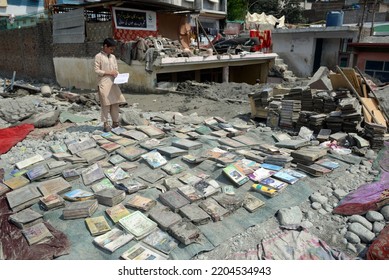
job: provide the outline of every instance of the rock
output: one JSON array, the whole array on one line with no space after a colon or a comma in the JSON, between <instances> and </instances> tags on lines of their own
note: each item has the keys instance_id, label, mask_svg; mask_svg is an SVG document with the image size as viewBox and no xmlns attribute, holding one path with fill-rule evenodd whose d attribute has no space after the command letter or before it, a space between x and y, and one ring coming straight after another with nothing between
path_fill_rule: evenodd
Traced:
<instances>
[{"instance_id":1,"label":"rock","mask_svg":"<svg viewBox=\"0 0 389 280\"><path fill-rule=\"evenodd\" d=\"M373 151L375 150L368 149L366 152L365 157L368 159L374 159L376 156L375 152Z\"/></svg>"},{"instance_id":2,"label":"rock","mask_svg":"<svg viewBox=\"0 0 389 280\"><path fill-rule=\"evenodd\" d=\"M385 205L387 206L382 207L380 211L380 212L384 217L386 221L389 221L389 205Z\"/></svg>"},{"instance_id":3,"label":"rock","mask_svg":"<svg viewBox=\"0 0 389 280\"><path fill-rule=\"evenodd\" d=\"M277 218L279 222L281 225L300 224L302 220L303 216L301 209L297 206L292 206L294 207L280 209L277 213Z\"/></svg>"},{"instance_id":4,"label":"rock","mask_svg":"<svg viewBox=\"0 0 389 280\"><path fill-rule=\"evenodd\" d=\"M324 196L317 192L315 193L314 193L310 196L310 200L313 202L317 202L321 204L323 204L327 203L328 199L328 198Z\"/></svg>"},{"instance_id":5,"label":"rock","mask_svg":"<svg viewBox=\"0 0 389 280\"><path fill-rule=\"evenodd\" d=\"M377 221L373 223L373 232L377 234L381 232L385 226L385 223Z\"/></svg>"},{"instance_id":6,"label":"rock","mask_svg":"<svg viewBox=\"0 0 389 280\"><path fill-rule=\"evenodd\" d=\"M60 111L59 110L55 110L55 111L44 113L39 113L34 115L30 118L20 123L26 123L33 124L37 128L41 128L50 127L54 126L57 122L59 118Z\"/></svg>"},{"instance_id":7,"label":"rock","mask_svg":"<svg viewBox=\"0 0 389 280\"><path fill-rule=\"evenodd\" d=\"M352 244L351 243L347 243L347 244L346 248L350 251L354 253L357 253L358 252L356 247Z\"/></svg>"},{"instance_id":8,"label":"rock","mask_svg":"<svg viewBox=\"0 0 389 280\"><path fill-rule=\"evenodd\" d=\"M366 243L370 243L375 237L375 234L369 230L361 224L357 222L354 222L349 225L348 230L356 234L362 241Z\"/></svg>"},{"instance_id":9,"label":"rock","mask_svg":"<svg viewBox=\"0 0 389 280\"><path fill-rule=\"evenodd\" d=\"M376 211L368 211L365 216L367 220L369 220L371 222L382 221L384 220L384 216L380 213Z\"/></svg>"},{"instance_id":10,"label":"rock","mask_svg":"<svg viewBox=\"0 0 389 280\"><path fill-rule=\"evenodd\" d=\"M328 212L332 212L333 209L332 206L327 203L323 205L323 209Z\"/></svg>"},{"instance_id":11,"label":"rock","mask_svg":"<svg viewBox=\"0 0 389 280\"><path fill-rule=\"evenodd\" d=\"M347 240L349 242L353 244L357 244L361 242L361 239L354 233L350 231L347 231L345 235L345 237Z\"/></svg>"},{"instance_id":12,"label":"rock","mask_svg":"<svg viewBox=\"0 0 389 280\"><path fill-rule=\"evenodd\" d=\"M41 90L41 93L43 97L50 97L52 93L52 91L50 87L51 86L45 85L43 86L42 86L40 90Z\"/></svg>"},{"instance_id":13,"label":"rock","mask_svg":"<svg viewBox=\"0 0 389 280\"><path fill-rule=\"evenodd\" d=\"M355 222L359 223L369 230L372 230L373 226L372 225L365 217L358 215L352 215L348 220L348 222L352 223Z\"/></svg>"},{"instance_id":14,"label":"rock","mask_svg":"<svg viewBox=\"0 0 389 280\"><path fill-rule=\"evenodd\" d=\"M344 190L340 189L337 189L333 191L333 195L338 199L340 200L346 196L347 194Z\"/></svg>"},{"instance_id":15,"label":"rock","mask_svg":"<svg viewBox=\"0 0 389 280\"><path fill-rule=\"evenodd\" d=\"M307 220L304 220L306 221L301 222L301 226L307 229L309 229L309 228L313 227L313 223Z\"/></svg>"},{"instance_id":16,"label":"rock","mask_svg":"<svg viewBox=\"0 0 389 280\"><path fill-rule=\"evenodd\" d=\"M377 170L371 170L370 169L369 174L376 176L379 175L380 172Z\"/></svg>"},{"instance_id":17,"label":"rock","mask_svg":"<svg viewBox=\"0 0 389 280\"><path fill-rule=\"evenodd\" d=\"M313 202L311 205L311 207L315 210L321 209L322 207L322 205L318 202Z\"/></svg>"},{"instance_id":18,"label":"rock","mask_svg":"<svg viewBox=\"0 0 389 280\"><path fill-rule=\"evenodd\" d=\"M322 208L317 211L322 215L326 215L328 212L324 209Z\"/></svg>"}]
</instances>

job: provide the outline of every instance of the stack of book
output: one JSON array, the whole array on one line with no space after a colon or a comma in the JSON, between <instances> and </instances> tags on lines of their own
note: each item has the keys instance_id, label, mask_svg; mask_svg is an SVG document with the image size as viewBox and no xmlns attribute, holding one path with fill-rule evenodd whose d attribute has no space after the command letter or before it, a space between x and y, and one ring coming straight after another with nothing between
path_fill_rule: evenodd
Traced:
<instances>
[{"instance_id":1,"label":"stack of book","mask_svg":"<svg viewBox=\"0 0 389 280\"><path fill-rule=\"evenodd\" d=\"M36 244L40 244L45 243L49 241L54 237L43 222L41 222L36 224L22 230L22 233L30 246Z\"/></svg>"},{"instance_id":2,"label":"stack of book","mask_svg":"<svg viewBox=\"0 0 389 280\"><path fill-rule=\"evenodd\" d=\"M110 226L109 225L104 216L99 216L95 217L89 217L85 219L85 221L86 225L92 236L96 236L101 235L111 230Z\"/></svg>"},{"instance_id":3,"label":"stack of book","mask_svg":"<svg viewBox=\"0 0 389 280\"><path fill-rule=\"evenodd\" d=\"M120 203L125 199L126 195L125 191L116 189L117 188L107 188L95 193L95 196L99 203L103 205L109 206L111 207Z\"/></svg>"},{"instance_id":4,"label":"stack of book","mask_svg":"<svg viewBox=\"0 0 389 280\"><path fill-rule=\"evenodd\" d=\"M307 165L301 164L302 163L297 163L297 169L298 169L307 173L311 175L316 177L325 175L326 174L331 172L333 170L324 167L320 165L315 163Z\"/></svg>"},{"instance_id":5,"label":"stack of book","mask_svg":"<svg viewBox=\"0 0 389 280\"><path fill-rule=\"evenodd\" d=\"M202 147L202 143L201 142L184 139L176 139L172 141L172 145L179 148L186 150L193 150L198 149Z\"/></svg>"},{"instance_id":6,"label":"stack of book","mask_svg":"<svg viewBox=\"0 0 389 280\"><path fill-rule=\"evenodd\" d=\"M69 191L73 187L71 187L70 183L63 178L61 177L57 177L59 178L50 179L39 183L38 188L42 195L46 196L50 194L62 194Z\"/></svg>"},{"instance_id":7,"label":"stack of book","mask_svg":"<svg viewBox=\"0 0 389 280\"><path fill-rule=\"evenodd\" d=\"M220 221L229 214L229 211L220 205L217 201L212 198L209 198L199 203L199 207L205 211L212 219L215 222Z\"/></svg>"},{"instance_id":8,"label":"stack of book","mask_svg":"<svg viewBox=\"0 0 389 280\"><path fill-rule=\"evenodd\" d=\"M64 194L63 198L66 200L71 201L81 201L94 199L95 196L94 193L81 189L74 189Z\"/></svg>"},{"instance_id":9,"label":"stack of book","mask_svg":"<svg viewBox=\"0 0 389 280\"><path fill-rule=\"evenodd\" d=\"M32 185L30 185L14 190L5 194L8 201L8 203L13 212L16 212L26 208L38 202L41 195L36 186Z\"/></svg>"},{"instance_id":10,"label":"stack of book","mask_svg":"<svg viewBox=\"0 0 389 280\"><path fill-rule=\"evenodd\" d=\"M277 166L286 167L290 167L293 159L294 158L288 155L269 155L264 159L264 163L266 164L269 164ZM264 168L264 164L260 165Z\"/></svg>"},{"instance_id":11,"label":"stack of book","mask_svg":"<svg viewBox=\"0 0 389 280\"><path fill-rule=\"evenodd\" d=\"M125 206L125 207L134 209L146 212L150 210L152 208L157 204L156 200L148 198L139 194L135 194L129 198L130 199L126 201Z\"/></svg>"},{"instance_id":12,"label":"stack of book","mask_svg":"<svg viewBox=\"0 0 389 280\"><path fill-rule=\"evenodd\" d=\"M179 211L182 217L186 218L187 219L195 225L202 225L206 224L211 221L211 217L201 208L196 204L188 204L190 205L183 206Z\"/></svg>"},{"instance_id":13,"label":"stack of book","mask_svg":"<svg viewBox=\"0 0 389 280\"><path fill-rule=\"evenodd\" d=\"M310 147L305 147L298 150L294 151L291 152L291 156L293 157L293 162L300 163L307 165L312 164L317 160L323 157L327 154L327 148L318 146L314 146Z\"/></svg>"},{"instance_id":14,"label":"stack of book","mask_svg":"<svg viewBox=\"0 0 389 280\"><path fill-rule=\"evenodd\" d=\"M201 234L200 230L193 224L190 222L184 221L180 221L182 222L177 223L170 228L170 231L173 237L175 238L183 244L186 245L197 242L200 238Z\"/></svg>"},{"instance_id":15,"label":"stack of book","mask_svg":"<svg viewBox=\"0 0 389 280\"><path fill-rule=\"evenodd\" d=\"M118 228L114 227L114 228L106 233L101 235L94 238L93 243L100 248L104 250L106 250L112 253L132 240L134 236L132 234L125 232Z\"/></svg>"},{"instance_id":16,"label":"stack of book","mask_svg":"<svg viewBox=\"0 0 389 280\"><path fill-rule=\"evenodd\" d=\"M90 217L97 209L98 207L98 201L96 200L87 200L85 201L80 201L71 203L64 208L63 211L63 218L66 219L73 219Z\"/></svg>"},{"instance_id":17,"label":"stack of book","mask_svg":"<svg viewBox=\"0 0 389 280\"><path fill-rule=\"evenodd\" d=\"M158 152L171 158L172 158L184 155L188 153L188 150L186 150L173 146L162 146L157 148Z\"/></svg>"},{"instance_id":18,"label":"stack of book","mask_svg":"<svg viewBox=\"0 0 389 280\"><path fill-rule=\"evenodd\" d=\"M150 219L145 215L139 211L136 211L130 214L131 215L126 216L119 220L118 224L125 230L130 233L133 234L136 239L139 240L143 238L149 234L156 229L158 225L153 221Z\"/></svg>"},{"instance_id":19,"label":"stack of book","mask_svg":"<svg viewBox=\"0 0 389 280\"><path fill-rule=\"evenodd\" d=\"M282 100L282 105L280 121L279 126L285 128L294 128L295 125L299 117L299 113L301 110L301 101L299 100Z\"/></svg>"},{"instance_id":20,"label":"stack of book","mask_svg":"<svg viewBox=\"0 0 389 280\"><path fill-rule=\"evenodd\" d=\"M35 211L30 208L28 208L16 213L9 216L9 221L16 225L17 227L22 229L25 228L29 227L38 223L43 222L43 216L39 213Z\"/></svg>"},{"instance_id":21,"label":"stack of book","mask_svg":"<svg viewBox=\"0 0 389 280\"><path fill-rule=\"evenodd\" d=\"M136 193L136 192L140 190L145 189L148 187L147 184L144 183L139 181L139 180L132 178L129 178L116 182L115 183L116 188L123 190L128 194Z\"/></svg>"},{"instance_id":22,"label":"stack of book","mask_svg":"<svg viewBox=\"0 0 389 280\"><path fill-rule=\"evenodd\" d=\"M40 200L39 204L42 209L46 211L63 207L65 207L65 201L59 194L53 193L40 198Z\"/></svg>"}]
</instances>

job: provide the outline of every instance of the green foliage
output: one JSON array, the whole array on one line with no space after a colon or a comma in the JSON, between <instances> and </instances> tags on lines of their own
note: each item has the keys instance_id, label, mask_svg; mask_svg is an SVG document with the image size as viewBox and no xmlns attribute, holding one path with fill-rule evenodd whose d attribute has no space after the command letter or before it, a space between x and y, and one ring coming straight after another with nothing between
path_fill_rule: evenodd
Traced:
<instances>
[{"instance_id":1,"label":"green foliage","mask_svg":"<svg viewBox=\"0 0 389 280\"><path fill-rule=\"evenodd\" d=\"M292 24L305 23L306 19L302 16L303 9L300 5L300 2L297 0L284 0L281 11L281 15L285 15L285 22Z\"/></svg>"},{"instance_id":2,"label":"green foliage","mask_svg":"<svg viewBox=\"0 0 389 280\"><path fill-rule=\"evenodd\" d=\"M227 20L233 21L236 20L244 20L245 18L246 13L247 9L247 1L249 0L228 0L227 3Z\"/></svg>"}]
</instances>

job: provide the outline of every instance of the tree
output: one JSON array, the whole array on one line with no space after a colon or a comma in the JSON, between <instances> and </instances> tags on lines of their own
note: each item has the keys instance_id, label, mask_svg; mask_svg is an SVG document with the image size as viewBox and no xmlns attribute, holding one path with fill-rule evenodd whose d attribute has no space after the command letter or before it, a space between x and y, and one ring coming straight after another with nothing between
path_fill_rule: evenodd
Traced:
<instances>
[{"instance_id":1,"label":"tree","mask_svg":"<svg viewBox=\"0 0 389 280\"><path fill-rule=\"evenodd\" d=\"M283 0L282 5L281 11L281 15L285 15L285 21L292 24L305 23L306 21L302 14L303 10L304 9L300 6L300 2L297 0Z\"/></svg>"},{"instance_id":2,"label":"tree","mask_svg":"<svg viewBox=\"0 0 389 280\"><path fill-rule=\"evenodd\" d=\"M227 2L227 12L228 12L227 16L227 20L233 21L236 20L244 20L246 15L247 10L247 6L248 0L230 0L228 1Z\"/></svg>"}]
</instances>

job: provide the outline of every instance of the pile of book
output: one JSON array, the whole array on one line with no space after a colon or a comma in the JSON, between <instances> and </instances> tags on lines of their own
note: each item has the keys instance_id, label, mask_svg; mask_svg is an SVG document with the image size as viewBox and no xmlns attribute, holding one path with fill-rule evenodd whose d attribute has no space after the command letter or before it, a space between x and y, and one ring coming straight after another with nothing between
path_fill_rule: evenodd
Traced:
<instances>
[{"instance_id":1,"label":"pile of book","mask_svg":"<svg viewBox=\"0 0 389 280\"><path fill-rule=\"evenodd\" d=\"M40 200L39 204L42 209L46 211L63 207L65 207L65 200L58 194L53 193L40 198Z\"/></svg>"},{"instance_id":2,"label":"pile of book","mask_svg":"<svg viewBox=\"0 0 389 280\"><path fill-rule=\"evenodd\" d=\"M94 238L93 243L100 248L104 250L106 250L112 253L118 249L132 240L134 236L132 234L125 232L118 228L114 227L113 229L101 235Z\"/></svg>"},{"instance_id":3,"label":"pile of book","mask_svg":"<svg viewBox=\"0 0 389 280\"><path fill-rule=\"evenodd\" d=\"M294 128L295 125L299 117L299 114L301 110L301 101L297 100L282 100L282 105L280 121L279 126L285 128Z\"/></svg>"},{"instance_id":4,"label":"pile of book","mask_svg":"<svg viewBox=\"0 0 389 280\"><path fill-rule=\"evenodd\" d=\"M114 188L107 188L95 193L95 196L99 203L103 205L110 206L110 207L118 204L124 200L126 196L126 195L125 191L116 189Z\"/></svg>"},{"instance_id":5,"label":"pile of book","mask_svg":"<svg viewBox=\"0 0 389 280\"><path fill-rule=\"evenodd\" d=\"M73 202L66 206L63 210L63 218L66 219L73 219L90 217L97 209L98 207L98 201L94 199L90 200Z\"/></svg>"},{"instance_id":6,"label":"pile of book","mask_svg":"<svg viewBox=\"0 0 389 280\"><path fill-rule=\"evenodd\" d=\"M156 229L158 225L153 221L150 219L145 215L139 211L136 211L124 217L119 220L118 225L122 228L129 233L131 233L138 240L139 240L146 236Z\"/></svg>"}]
</instances>

